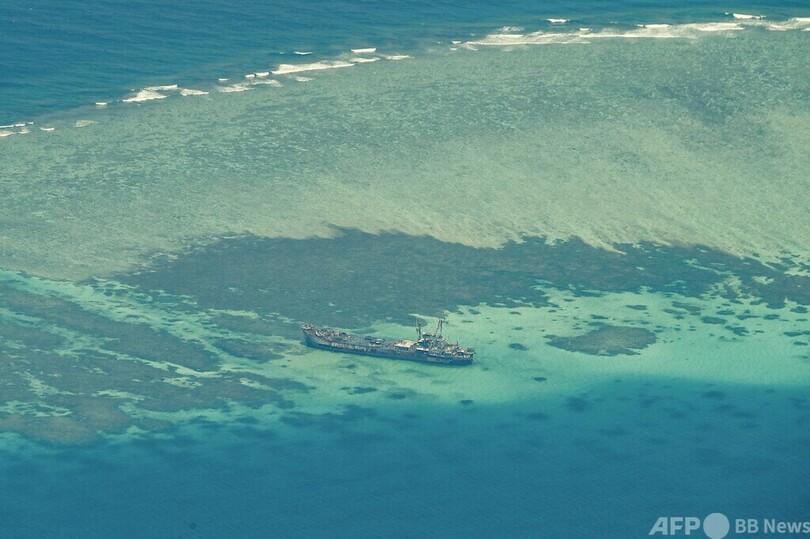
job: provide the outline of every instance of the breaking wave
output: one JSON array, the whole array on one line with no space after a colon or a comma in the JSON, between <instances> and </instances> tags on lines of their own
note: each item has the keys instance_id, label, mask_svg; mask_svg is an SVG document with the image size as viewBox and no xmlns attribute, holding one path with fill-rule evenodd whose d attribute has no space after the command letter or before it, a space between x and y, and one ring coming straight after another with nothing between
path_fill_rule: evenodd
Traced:
<instances>
[{"instance_id":1,"label":"breaking wave","mask_svg":"<svg viewBox=\"0 0 810 539\"><path fill-rule=\"evenodd\" d=\"M589 44L596 40L615 39L680 39L695 40L708 35L721 36L732 36L753 28L774 31L810 31L810 17L796 17L783 20L771 20L762 15L727 11L725 20L675 24L663 23L638 24L632 27L622 27L619 22L599 27L574 27L570 18L548 17L543 28L527 32L523 26L514 25L504 26L485 36L468 40L454 39L445 45L450 52L460 49L475 50L479 47L504 47L563 44ZM163 101L174 96L187 97L208 95L212 92L220 94L238 93L252 90L259 86L280 87L282 82L269 77L276 75L295 82L307 82L312 80L310 73L384 61L397 61L412 58L412 54L380 52L377 47L358 47L336 57L301 63L287 62L245 74L238 83L229 83L236 75L219 77L216 81L196 89L173 84L147 86L121 98L94 102L95 108L102 109L115 104L138 104ZM0 126L0 139L29 132L15 125ZM312 50L296 50L291 53L302 57L314 55Z\"/></svg>"},{"instance_id":2,"label":"breaking wave","mask_svg":"<svg viewBox=\"0 0 810 539\"><path fill-rule=\"evenodd\" d=\"M522 32L520 27L504 27L480 39L468 40L465 45L468 49L477 46L508 46L583 43L588 43L595 39L626 38L651 39L696 39L709 34L724 34L729 35L751 28L761 28L774 31L801 30L810 30L810 18L793 18L783 21L769 21L762 16L732 13L732 20L695 23L670 24L662 23L639 24L630 29L607 27L599 29L583 28L567 32L540 30L532 32ZM549 23L556 26L570 21L563 19L548 19Z\"/></svg>"},{"instance_id":3,"label":"breaking wave","mask_svg":"<svg viewBox=\"0 0 810 539\"><path fill-rule=\"evenodd\" d=\"M276 75L284 75L302 72L351 67L356 64L346 61L336 60L334 61L322 61L304 64L281 64L276 69L270 72Z\"/></svg>"}]
</instances>

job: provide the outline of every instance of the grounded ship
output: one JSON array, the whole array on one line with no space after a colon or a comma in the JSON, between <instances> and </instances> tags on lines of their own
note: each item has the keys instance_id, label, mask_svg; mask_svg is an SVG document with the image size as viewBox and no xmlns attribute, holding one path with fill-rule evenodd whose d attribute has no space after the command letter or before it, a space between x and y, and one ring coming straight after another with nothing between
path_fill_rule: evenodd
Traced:
<instances>
[{"instance_id":1,"label":"grounded ship","mask_svg":"<svg viewBox=\"0 0 810 539\"><path fill-rule=\"evenodd\" d=\"M450 344L441 335L443 321L440 320L435 333L422 333L421 325L417 322L417 340L390 340L374 337L353 335L328 328L321 328L305 323L302 328L306 344L311 347L333 351L398 359L434 364L449 365L467 365L473 362L474 349L464 348L456 344Z\"/></svg>"}]
</instances>

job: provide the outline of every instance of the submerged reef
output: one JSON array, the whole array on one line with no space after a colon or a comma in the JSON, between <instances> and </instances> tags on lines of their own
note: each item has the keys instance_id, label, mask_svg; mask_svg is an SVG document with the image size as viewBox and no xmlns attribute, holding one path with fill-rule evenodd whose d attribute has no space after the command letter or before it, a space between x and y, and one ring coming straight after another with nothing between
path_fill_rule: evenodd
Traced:
<instances>
[{"instance_id":1,"label":"submerged reef","mask_svg":"<svg viewBox=\"0 0 810 539\"><path fill-rule=\"evenodd\" d=\"M496 248L473 248L428 237L393 233L375 235L352 230L337 230L335 238L263 238L250 235L212 238L183 253L158 255L128 273L76 282L52 280L0 269L0 374L0 429L55 444L91 442L107 434L172 429L172 418L205 413L226 417L230 408L273 407L289 421L300 421L295 398L314 389L287 374L290 359L299 353L300 323L306 321L364 331L382 322L411 326L413 312L429 315L466 311L475 317L478 304L511 310L530 308L565 315L569 308L550 299L552 288L572 294L568 301L626 292L670 298L673 317L710 325L720 338L747 338L747 320L777 320L789 310L802 318L810 301L810 278L785 266L743 259L701 247L677 247L648 244L616 246L616 252L595 248L578 239L550 244L543 238L528 238ZM590 312L590 332L546 337L549 346L594 355L634 355L657 341L653 331L634 326L636 318L612 319ZM411 399L411 393L367 385L347 385L343 392L354 400L369 392L395 401ZM530 360L539 347L516 339L506 343L508 350ZM765 304L774 311L762 317L746 310L752 304ZM627 310L646 318L652 308L634 302ZM707 298L721 299L722 309L712 310L702 301ZM805 334L786 335L805 345Z\"/></svg>"},{"instance_id":2,"label":"submerged reef","mask_svg":"<svg viewBox=\"0 0 810 539\"><path fill-rule=\"evenodd\" d=\"M604 325L596 329L581 335L571 337L549 336L548 343L552 346L569 351L602 356L631 355L638 355L639 351L656 342L655 334L643 328Z\"/></svg>"},{"instance_id":3,"label":"submerged reef","mask_svg":"<svg viewBox=\"0 0 810 539\"><path fill-rule=\"evenodd\" d=\"M786 299L804 305L810 304L810 277L788 273L795 265L791 262L765 264L754 259L742 258L701 246L665 246L649 243L615 245L613 252L592 246L577 238L551 244L542 237L526 237L498 248L474 248L429 237L397 233L371 234L349 229L335 229L335 238L268 238L246 235L223 238L176 256L158 255L139 270L116 278L149 294L165 293L191 297L199 307L257 312L272 312L297 321L318 320L320 324L349 328L365 328L382 319L412 325L411 312L435 315L482 303L499 307L550 306L544 287L571 290L581 296L612 292L645 291L697 298L710 293L733 301L743 297L755 297L774 308L784 307ZM285 330L297 339L298 329L294 324Z\"/></svg>"}]
</instances>

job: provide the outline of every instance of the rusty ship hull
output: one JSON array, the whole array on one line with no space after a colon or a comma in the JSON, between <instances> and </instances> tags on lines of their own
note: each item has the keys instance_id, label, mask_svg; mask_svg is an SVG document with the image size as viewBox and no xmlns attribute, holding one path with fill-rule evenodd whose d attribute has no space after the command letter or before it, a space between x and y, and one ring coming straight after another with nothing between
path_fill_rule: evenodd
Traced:
<instances>
[{"instance_id":1,"label":"rusty ship hull","mask_svg":"<svg viewBox=\"0 0 810 539\"><path fill-rule=\"evenodd\" d=\"M302 328L305 343L311 347L331 351L363 355L441 365L468 365L473 363L474 350L447 343L443 338L430 334L420 335L416 341L404 340L392 340L354 335L329 328L317 327L306 323Z\"/></svg>"}]
</instances>

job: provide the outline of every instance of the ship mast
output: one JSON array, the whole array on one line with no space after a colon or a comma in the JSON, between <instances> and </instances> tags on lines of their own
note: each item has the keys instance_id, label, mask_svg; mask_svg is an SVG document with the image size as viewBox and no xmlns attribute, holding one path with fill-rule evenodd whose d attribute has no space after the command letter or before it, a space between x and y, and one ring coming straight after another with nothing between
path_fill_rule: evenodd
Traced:
<instances>
[{"instance_id":1,"label":"ship mast","mask_svg":"<svg viewBox=\"0 0 810 539\"><path fill-rule=\"evenodd\" d=\"M422 340L421 323L419 319L415 317L417 333L418 337L417 341L421 341Z\"/></svg>"}]
</instances>

